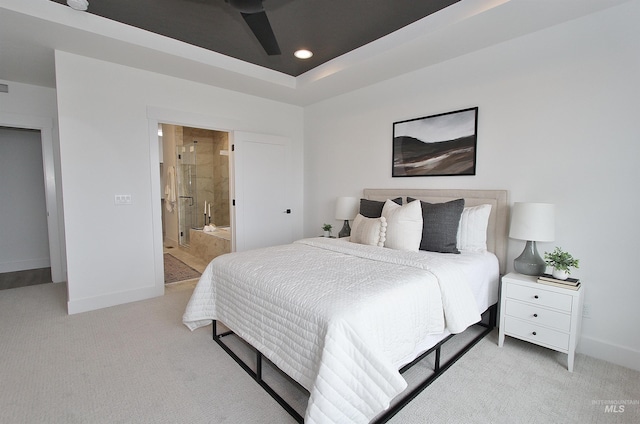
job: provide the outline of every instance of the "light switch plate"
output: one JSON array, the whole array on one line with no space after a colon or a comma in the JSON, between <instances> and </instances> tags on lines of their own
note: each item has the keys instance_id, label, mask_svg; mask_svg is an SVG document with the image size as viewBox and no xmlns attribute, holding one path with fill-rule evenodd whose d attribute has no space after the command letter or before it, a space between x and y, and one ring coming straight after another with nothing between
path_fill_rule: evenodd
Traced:
<instances>
[{"instance_id":1,"label":"light switch plate","mask_svg":"<svg viewBox=\"0 0 640 424\"><path fill-rule=\"evenodd\" d=\"M129 194L122 194L120 195L115 195L115 197L114 201L115 205L131 205L132 203L132 196Z\"/></svg>"}]
</instances>

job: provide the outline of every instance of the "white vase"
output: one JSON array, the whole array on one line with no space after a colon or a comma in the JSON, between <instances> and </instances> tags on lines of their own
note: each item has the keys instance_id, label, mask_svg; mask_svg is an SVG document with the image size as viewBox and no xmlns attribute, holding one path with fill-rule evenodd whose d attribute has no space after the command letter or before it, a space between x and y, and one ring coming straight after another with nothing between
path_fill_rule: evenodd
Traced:
<instances>
[{"instance_id":1,"label":"white vase","mask_svg":"<svg viewBox=\"0 0 640 424\"><path fill-rule=\"evenodd\" d=\"M329 238L331 234L331 232L329 231L324 231L324 237Z\"/></svg>"},{"instance_id":2,"label":"white vase","mask_svg":"<svg viewBox=\"0 0 640 424\"><path fill-rule=\"evenodd\" d=\"M567 271L563 270L556 269L554 268L552 272L552 276L557 279L561 280L565 280L569 277L569 273Z\"/></svg>"}]
</instances>

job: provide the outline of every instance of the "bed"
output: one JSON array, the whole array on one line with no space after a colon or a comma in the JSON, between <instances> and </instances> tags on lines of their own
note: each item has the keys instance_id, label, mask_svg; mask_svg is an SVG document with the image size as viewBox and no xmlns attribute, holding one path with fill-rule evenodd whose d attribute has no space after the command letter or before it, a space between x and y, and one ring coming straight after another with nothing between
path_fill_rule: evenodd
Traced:
<instances>
[{"instance_id":1,"label":"bed","mask_svg":"<svg viewBox=\"0 0 640 424\"><path fill-rule=\"evenodd\" d=\"M500 190L403 190L365 189L360 214L349 239L309 238L287 245L230 254L216 258L206 268L186 308L182 321L192 330L213 323L214 339L282 405L299 422L318 423L386 421L494 327L499 275L504 272L506 251L507 192ZM303 416L286 403L260 376L263 356L309 393L309 399ZM440 364L440 346L450 338L478 322L487 329L444 365ZM436 354L434 374L408 393L404 393L407 385L401 373L431 353ZM458 210L455 239L451 247L451 227L447 232L448 242L428 251L415 248L416 230L420 248L428 237L427 226L437 232L446 226L433 218L454 220L453 203ZM222 341L228 334L235 334L255 348L257 354L255 370L239 359ZM218 321L231 331L218 333ZM378 206L383 209L382 216L376 216ZM420 228L415 220L420 210ZM489 315L485 323L481 319L481 314Z\"/></svg>"}]
</instances>

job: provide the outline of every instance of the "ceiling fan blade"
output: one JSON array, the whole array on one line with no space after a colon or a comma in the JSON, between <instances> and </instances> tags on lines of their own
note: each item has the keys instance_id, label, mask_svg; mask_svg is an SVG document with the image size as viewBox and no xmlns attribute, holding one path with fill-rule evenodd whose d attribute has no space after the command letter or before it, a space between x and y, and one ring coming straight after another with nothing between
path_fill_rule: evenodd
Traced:
<instances>
[{"instance_id":1,"label":"ceiling fan blade","mask_svg":"<svg viewBox=\"0 0 640 424\"><path fill-rule=\"evenodd\" d=\"M247 13L240 13L268 55L280 55L281 53L280 49L265 11L249 14Z\"/></svg>"}]
</instances>

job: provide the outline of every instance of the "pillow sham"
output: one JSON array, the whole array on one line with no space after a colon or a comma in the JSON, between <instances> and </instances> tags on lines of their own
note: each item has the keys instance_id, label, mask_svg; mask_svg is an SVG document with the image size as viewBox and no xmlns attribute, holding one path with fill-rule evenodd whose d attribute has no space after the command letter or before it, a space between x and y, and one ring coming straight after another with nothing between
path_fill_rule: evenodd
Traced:
<instances>
[{"instance_id":1,"label":"pillow sham","mask_svg":"<svg viewBox=\"0 0 640 424\"><path fill-rule=\"evenodd\" d=\"M360 209L359 213L365 217L370 218L377 218L381 216L382 212L385 202L381 201L377 201L365 199L360 199ZM396 198L391 200L399 205L402 205L402 197Z\"/></svg>"},{"instance_id":2,"label":"pillow sham","mask_svg":"<svg viewBox=\"0 0 640 424\"><path fill-rule=\"evenodd\" d=\"M457 247L460 251L479 252L483 252L487 250L487 234L488 222L492 206L489 203L477 206L464 208L460 220L457 236Z\"/></svg>"},{"instance_id":3,"label":"pillow sham","mask_svg":"<svg viewBox=\"0 0 640 424\"><path fill-rule=\"evenodd\" d=\"M386 218L387 225L386 240L384 246L392 249L410 251L419 251L422 234L423 219L421 205L418 201L401 206L391 200L387 200L383 206L382 217Z\"/></svg>"},{"instance_id":4,"label":"pillow sham","mask_svg":"<svg viewBox=\"0 0 640 424\"><path fill-rule=\"evenodd\" d=\"M464 199L458 199L452 201L432 204L427 202L421 201L423 222L422 233L422 238L420 244L420 250L430 251L444 253L452 253L459 254L460 252L457 248L457 236L461 215L464 208ZM407 198L407 201L411 203L417 199Z\"/></svg>"},{"instance_id":5,"label":"pillow sham","mask_svg":"<svg viewBox=\"0 0 640 424\"><path fill-rule=\"evenodd\" d=\"M367 218L360 214L358 214L354 220L352 225L350 239L351 242L382 247L384 244L386 237L386 231L387 225L385 217L373 218Z\"/></svg>"}]
</instances>

